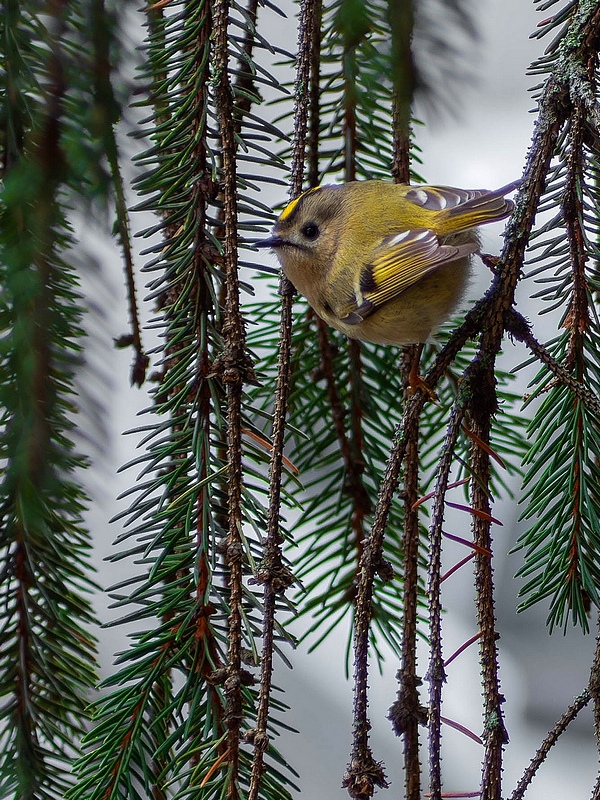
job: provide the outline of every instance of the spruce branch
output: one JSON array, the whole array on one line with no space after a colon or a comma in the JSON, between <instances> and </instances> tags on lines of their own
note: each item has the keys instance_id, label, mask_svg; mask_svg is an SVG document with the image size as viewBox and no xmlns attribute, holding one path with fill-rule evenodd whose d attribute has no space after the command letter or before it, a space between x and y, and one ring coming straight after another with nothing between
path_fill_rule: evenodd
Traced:
<instances>
[{"instance_id":1,"label":"spruce branch","mask_svg":"<svg viewBox=\"0 0 600 800\"><path fill-rule=\"evenodd\" d=\"M524 608L543 598L550 597L549 625L566 624L569 619L587 629L588 602L599 603L600 574L595 556L598 539L597 522L600 506L595 488L597 482L598 416L596 412L599 380L597 357L597 305L594 297L598 202L597 189L597 137L593 133L597 89L595 68L600 41L600 14L595 3L584 2L572 5L547 22L546 30L562 23L562 30L552 43L545 58L533 67L549 74L539 93L540 123L552 119L558 135L552 138L555 163L549 173L548 196L541 208L558 203L561 212L536 232L541 240L535 246L544 250L534 260L542 263L532 274L548 273L549 277L541 279L545 287L538 295L565 309L561 324L563 330L548 349L552 360L541 356L543 367L537 375L535 397L546 391L546 397L533 419L530 430L537 430L544 418L544 434L536 436L525 461L529 466L524 482L528 506L522 517L534 520L532 525L519 539L517 547L525 550L524 562L518 574L529 578L521 590ZM551 505L541 500L552 496Z\"/></svg>"},{"instance_id":2,"label":"spruce branch","mask_svg":"<svg viewBox=\"0 0 600 800\"><path fill-rule=\"evenodd\" d=\"M233 3L185 4L185 14L164 13L159 3L149 10L151 20L147 69L152 91L141 103L153 107L147 122L152 143L138 161L149 168L137 185L147 196L137 208L155 212L159 222L144 234L163 237L149 247L150 299L157 301L157 324L162 330L154 404L155 420L137 430L145 450L136 461L143 469L124 517L129 528L120 538L115 559L136 558L143 572L112 588L117 607L129 609L120 622L144 622L147 629L121 657L118 671L107 683L111 691L96 710L96 725L88 737L89 751L80 761L76 798L159 796L245 796L253 769L248 748L256 717L257 692L254 687L261 604L246 574L259 559L261 532L265 526L266 452L251 436L242 443L242 435L255 429L245 402L244 384L256 380L247 350L241 312L238 245L252 213L264 218L266 211L246 193L261 180L238 169L244 158L254 172L275 161L261 144L270 125L252 117L247 101L251 93L250 74L276 88L278 83L263 69L254 71L254 48L267 46L256 32L256 18ZM269 768L262 781L261 798L289 797L280 755L268 744ZM276 726L284 704L273 699L269 726ZM242 28L242 35L231 34L234 23Z\"/></svg>"},{"instance_id":3,"label":"spruce branch","mask_svg":"<svg viewBox=\"0 0 600 800\"><path fill-rule=\"evenodd\" d=\"M70 767L89 718L87 711L89 695L95 684L95 641L87 628L95 619L87 595L96 587L90 577L89 536L81 519L88 500L74 473L88 466L72 442L78 411L72 388L83 344L83 303L74 266L76 244L68 218L67 193L80 177L78 161L64 134L77 118L68 95L70 87L81 102L85 94L74 78L73 62L83 56L84 43L67 3L58 2L44 13L11 2L3 11L0 33L5 43L0 141L2 170L0 229L0 329L2 333L2 371L0 383L0 450L3 459L0 474L0 605L2 609L0 661L0 694L4 699L0 717L0 795L62 797L72 783Z\"/></svg>"},{"instance_id":4,"label":"spruce branch","mask_svg":"<svg viewBox=\"0 0 600 800\"><path fill-rule=\"evenodd\" d=\"M315 0L312 29L310 38L311 49L308 73L310 81L310 87L308 101L307 146L307 160L306 179L309 187L317 186L319 182L320 135L321 131L321 107L320 92L321 74L323 0ZM306 26L301 26L300 30L303 34Z\"/></svg>"},{"instance_id":5,"label":"spruce branch","mask_svg":"<svg viewBox=\"0 0 600 800\"><path fill-rule=\"evenodd\" d=\"M97 136L100 141L110 169L116 214L115 231L122 251L126 281L131 329L131 333L119 339L119 347L129 343L134 349L135 355L131 373L131 383L140 387L144 382L149 361L143 347L136 288L134 259L132 248L130 222L125 195L125 189L116 137L115 127L119 119L120 110L115 95L112 82L109 27L106 23L107 13L104 0L91 0L90 26L93 44L94 105L92 117L97 128Z\"/></svg>"},{"instance_id":6,"label":"spruce branch","mask_svg":"<svg viewBox=\"0 0 600 800\"><path fill-rule=\"evenodd\" d=\"M489 447L492 419L496 404L495 387L491 385L489 369L482 359L472 362L472 368L465 377L465 383L470 382L465 390L472 400L469 406L469 415L474 436L471 458L472 473L478 478L471 481L471 506L480 513L473 515L474 544L476 549L475 562L475 578L478 627L480 634L480 660L482 675L482 692L484 703L484 756L480 796L486 800L501 800L502 749L509 739L503 723L502 705L505 699L500 692L496 626L492 561L488 553L492 551L490 498L488 488L490 481L490 462ZM488 447L479 446L479 440Z\"/></svg>"},{"instance_id":7,"label":"spruce branch","mask_svg":"<svg viewBox=\"0 0 600 800\"><path fill-rule=\"evenodd\" d=\"M417 642L419 593L420 589L419 564L421 535L417 506L420 479L419 448L420 428L416 424L407 440L404 467L403 498L404 502L403 551L403 605L401 665L396 675L399 686L397 698L387 714L397 736L404 737L404 768L406 800L419 800L421 793L419 725L427 724L427 709L421 704L418 689L422 682L417 673ZM411 43L414 20L412 3L402 7L389 1L387 12L391 27L393 72L392 128L393 148L391 174L395 182L409 183L411 176L411 111L416 79ZM403 402L408 402L411 377L417 372L422 350L421 346L406 346L402 352Z\"/></svg>"},{"instance_id":8,"label":"spruce branch","mask_svg":"<svg viewBox=\"0 0 600 800\"><path fill-rule=\"evenodd\" d=\"M417 800L421 795L419 740L419 725L427 724L427 709L421 704L418 691L421 681L417 673L417 647L419 591L420 534L418 516L419 474L419 453L418 448L419 430L418 423L407 441L404 463L404 483L403 490L404 512L403 549L404 558L403 567L404 588L403 593L402 648L401 665L396 675L399 686L396 700L389 710L388 715L396 735L404 737L404 756L405 792L407 800ZM420 347L414 346L403 349L402 368L404 391L404 403L408 402L410 377L413 372L415 360L419 359Z\"/></svg>"},{"instance_id":9,"label":"spruce branch","mask_svg":"<svg viewBox=\"0 0 600 800\"><path fill-rule=\"evenodd\" d=\"M360 409L354 398L350 409L351 421L351 432L346 429L347 410L344 406L336 381L334 362L334 347L329 337L329 329L325 322L317 318L318 339L322 362L320 373L325 381L331 416L338 441L340 454L344 465L345 483L345 490L351 499L352 505L351 520L352 532L357 553L357 562L361 552L364 535L363 521L371 509L369 497L362 480L364 464L360 459L362 434L360 430ZM358 344L349 342L348 345L351 364L350 377L353 386L360 381L360 348Z\"/></svg>"}]
</instances>

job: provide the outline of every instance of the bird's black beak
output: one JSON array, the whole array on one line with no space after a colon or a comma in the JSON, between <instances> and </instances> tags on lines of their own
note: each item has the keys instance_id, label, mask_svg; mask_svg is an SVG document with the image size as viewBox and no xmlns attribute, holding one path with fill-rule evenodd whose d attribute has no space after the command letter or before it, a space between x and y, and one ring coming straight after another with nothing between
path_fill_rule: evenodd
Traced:
<instances>
[{"instance_id":1,"label":"bird's black beak","mask_svg":"<svg viewBox=\"0 0 600 800\"><path fill-rule=\"evenodd\" d=\"M273 236L253 243L254 246L258 248L268 248L275 249L284 245L285 244L285 240L278 236Z\"/></svg>"}]
</instances>

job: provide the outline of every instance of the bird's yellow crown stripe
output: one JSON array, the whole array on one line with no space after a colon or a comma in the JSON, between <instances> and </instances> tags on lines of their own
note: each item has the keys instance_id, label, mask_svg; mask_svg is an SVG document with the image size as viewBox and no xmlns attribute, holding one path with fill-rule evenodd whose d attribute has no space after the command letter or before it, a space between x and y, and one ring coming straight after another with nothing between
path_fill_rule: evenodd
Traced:
<instances>
[{"instance_id":1,"label":"bird's yellow crown stripe","mask_svg":"<svg viewBox=\"0 0 600 800\"><path fill-rule=\"evenodd\" d=\"M303 198L312 193L316 191L321 188L318 186L310 189L300 195L288 203L288 204L283 210L280 215L279 220L283 221L287 219L292 215L298 204Z\"/></svg>"}]
</instances>

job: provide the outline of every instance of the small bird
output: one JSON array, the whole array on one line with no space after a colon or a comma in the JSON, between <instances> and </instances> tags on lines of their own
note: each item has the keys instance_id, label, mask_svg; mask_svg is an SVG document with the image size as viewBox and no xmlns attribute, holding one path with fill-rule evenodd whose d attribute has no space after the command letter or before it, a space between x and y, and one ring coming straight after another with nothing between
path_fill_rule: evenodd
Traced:
<instances>
[{"instance_id":1,"label":"small bird","mask_svg":"<svg viewBox=\"0 0 600 800\"><path fill-rule=\"evenodd\" d=\"M422 343L450 316L462 297L469 279L471 258L480 248L477 226L504 218L510 214L514 203L504 197L518 187L518 181L496 190L470 190L441 186L395 184L377 179L314 187L291 201L279 216L269 238L255 244L273 249L286 275L322 319L351 338L377 343L400 345Z\"/></svg>"}]
</instances>

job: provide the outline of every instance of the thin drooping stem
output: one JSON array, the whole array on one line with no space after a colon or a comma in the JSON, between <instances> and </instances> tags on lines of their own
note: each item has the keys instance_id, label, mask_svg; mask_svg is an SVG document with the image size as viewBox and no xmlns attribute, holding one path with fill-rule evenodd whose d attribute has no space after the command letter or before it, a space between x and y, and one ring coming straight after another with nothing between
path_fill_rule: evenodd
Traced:
<instances>
[{"instance_id":1,"label":"thin drooping stem","mask_svg":"<svg viewBox=\"0 0 600 800\"><path fill-rule=\"evenodd\" d=\"M558 739L585 706L589 703L591 696L589 691L585 690L578 696L564 713L547 735L531 761L510 797L509 800L522 800L538 769L545 762L551 748L557 743ZM596 740L599 741L598 736L599 731L596 727ZM592 800L597 800L597 794L594 794ZM600 664L596 665L600 671Z\"/></svg>"},{"instance_id":2,"label":"thin drooping stem","mask_svg":"<svg viewBox=\"0 0 600 800\"><path fill-rule=\"evenodd\" d=\"M420 390L406 402L402 419L395 432L390 454L381 484L371 532L364 545L357 577L354 641L354 683L353 738L350 763L345 774L343 782L350 795L361 799L371 797L376 785L385 786L385 778L381 765L374 760L369 746L368 689L368 657L371 610L375 579L383 565L383 546L385 532L393 500L397 490L402 463L406 457L409 442L414 441L419 422L420 413L429 396ZM477 331L480 318L486 314L484 301L475 307L448 342L425 377L425 383L433 390L467 339Z\"/></svg>"},{"instance_id":3,"label":"thin drooping stem","mask_svg":"<svg viewBox=\"0 0 600 800\"><path fill-rule=\"evenodd\" d=\"M405 800L418 800L421 796L421 790L419 726L427 722L427 709L421 705L418 691L421 681L417 673L417 618L419 583L419 522L416 504L419 494L419 425L415 424L407 440L404 466L403 591L402 654L401 665L396 675L399 686L397 699L390 709L388 716L397 735L403 737L405 793ZM411 42L414 20L412 2L401 6L390 0L388 10L394 58L392 80L394 90L392 120L393 146L391 173L396 183L410 183L410 121L415 79ZM411 377L417 368L422 349L418 344L404 347L402 352L403 402L408 403Z\"/></svg>"},{"instance_id":4,"label":"thin drooping stem","mask_svg":"<svg viewBox=\"0 0 600 800\"><path fill-rule=\"evenodd\" d=\"M418 800L421 796L421 786L419 744L419 726L427 723L427 709L421 705L418 691L421 681L417 673L417 639L419 576L419 528L417 502L419 495L419 468L418 449L419 427L417 423L407 441L404 471L403 589L402 650L401 665L396 675L399 686L397 697L388 714L396 735L403 737L405 793L406 800ZM404 347L402 366L405 404L409 399L409 384L414 359L419 357L420 347Z\"/></svg>"},{"instance_id":5,"label":"thin drooping stem","mask_svg":"<svg viewBox=\"0 0 600 800\"><path fill-rule=\"evenodd\" d=\"M597 626L596 647L589 680L588 690L584 694L588 699L592 699L593 703L593 708L594 730L596 743L600 753L600 614L598 614ZM600 800L600 775L596 782L592 796L592 800ZM582 708L585 703L580 698L576 698L582 703ZM520 800L520 797L513 799Z\"/></svg>"},{"instance_id":6,"label":"thin drooping stem","mask_svg":"<svg viewBox=\"0 0 600 800\"><path fill-rule=\"evenodd\" d=\"M289 395L292 347L292 310L295 288L283 274L280 283L281 304L278 367L273 416L272 447L270 465L269 502L267 518L267 539L256 579L264 583L263 640L261 659L261 672L256 724L253 736L254 752L248 800L258 800L261 786L261 779L265 769L264 754L269 742L267 732L272 686L274 643L275 610L277 596L291 585L294 577L284 563L281 547L283 541L280 529L281 495L286 418ZM302 192L308 120L307 110L311 103L309 91L315 87L310 81L311 67L314 55L314 39L318 34L316 16L319 5L318 0L303 0L300 11L296 95L291 191L292 198Z\"/></svg>"},{"instance_id":7,"label":"thin drooping stem","mask_svg":"<svg viewBox=\"0 0 600 800\"><path fill-rule=\"evenodd\" d=\"M585 405L590 412L600 418L600 397L573 375L564 365L557 361L539 341L533 335L526 319L514 309L511 309L507 322L509 333L527 346L534 356L553 373L557 381L563 385L579 400Z\"/></svg>"},{"instance_id":8,"label":"thin drooping stem","mask_svg":"<svg viewBox=\"0 0 600 800\"><path fill-rule=\"evenodd\" d=\"M503 719L502 708L504 698L500 690L500 685L496 630L492 557L483 551L492 551L490 495L488 489L491 477L489 450L479 447L479 439L489 445L493 409L482 398L489 391L489 399L495 408L495 395L493 385L485 388L474 380L471 385L473 394L478 399L474 405L477 410L471 409L471 429L477 438L472 447L471 461L472 473L478 477L471 482L471 504L478 513L473 516L474 543L476 547L475 560L475 577L477 614L480 637L480 658L482 678L482 691L484 706L484 741L485 753L483 761L482 786L482 797L491 800L501 800L502 749L508 738Z\"/></svg>"},{"instance_id":9,"label":"thin drooping stem","mask_svg":"<svg viewBox=\"0 0 600 800\"><path fill-rule=\"evenodd\" d=\"M426 677L429 683L429 796L435 800L440 800L442 793L441 756L441 717L442 687L445 680L445 671L442 650L442 630L441 619L442 615L441 596L442 566L441 561L445 497L450 479L450 474L454 461L454 451L464 414L463 409L457 404L453 409L449 419L438 468L429 534L430 538L430 554L429 558L427 594L429 601L430 660Z\"/></svg>"},{"instance_id":10,"label":"thin drooping stem","mask_svg":"<svg viewBox=\"0 0 600 800\"><path fill-rule=\"evenodd\" d=\"M242 421L241 404L244 381L250 376L251 368L245 345L245 329L239 301L239 284L237 258L237 200L236 155L234 107L228 71L228 28L229 0L213 0L215 100L218 115L223 171L222 187L224 236L225 306L223 333L225 348L219 364L219 371L227 392L228 528L225 557L229 572L229 641L227 675L225 682L228 762L228 797L235 800L239 797L238 781L240 744L240 731L243 720L242 683L242 629L243 569L244 549L241 535L243 515L242 510L243 476L242 453Z\"/></svg>"}]
</instances>

